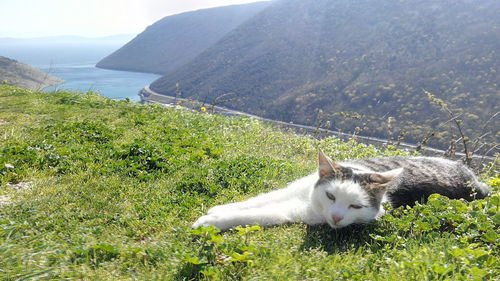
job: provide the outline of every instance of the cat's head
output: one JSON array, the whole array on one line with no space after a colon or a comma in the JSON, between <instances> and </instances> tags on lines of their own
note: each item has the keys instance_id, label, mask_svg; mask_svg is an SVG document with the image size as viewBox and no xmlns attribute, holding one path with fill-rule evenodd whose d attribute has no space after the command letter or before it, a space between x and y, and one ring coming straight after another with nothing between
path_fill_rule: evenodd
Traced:
<instances>
[{"instance_id":1,"label":"cat's head","mask_svg":"<svg viewBox=\"0 0 500 281\"><path fill-rule=\"evenodd\" d=\"M387 188L396 177L402 172L402 168L380 173L362 171L342 166L332 161L320 151L319 156L319 178L315 185L312 196L313 208L325 218L329 225L333 228L339 228L344 227L353 223L365 223L375 219L381 208L381 202Z\"/></svg>"}]
</instances>

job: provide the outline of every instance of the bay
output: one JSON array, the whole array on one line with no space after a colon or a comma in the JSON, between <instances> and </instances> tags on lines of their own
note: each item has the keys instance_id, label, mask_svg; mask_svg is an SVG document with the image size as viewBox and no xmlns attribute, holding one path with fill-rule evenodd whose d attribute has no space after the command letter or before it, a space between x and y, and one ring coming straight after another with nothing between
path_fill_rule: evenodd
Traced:
<instances>
[{"instance_id":1,"label":"bay","mask_svg":"<svg viewBox=\"0 0 500 281\"><path fill-rule=\"evenodd\" d=\"M92 91L113 99L127 99L139 101L138 92L145 86L160 77L159 75L144 73L121 71L109 70L96 68L94 65L78 64L71 64L67 65L58 65L40 69L64 80L65 83L47 88L43 91L67 90L71 91L84 92Z\"/></svg>"},{"instance_id":2,"label":"bay","mask_svg":"<svg viewBox=\"0 0 500 281\"><path fill-rule=\"evenodd\" d=\"M8 38L0 39L0 55L13 59L32 66L64 80L64 83L44 89L44 91L67 90L71 91L84 92L92 91L113 99L127 99L139 101L138 91L161 76L155 74L110 70L96 68L95 64L100 60L125 44L132 37L126 36L117 40L109 40L109 38L79 38L75 37L61 38L10 39Z\"/></svg>"}]
</instances>

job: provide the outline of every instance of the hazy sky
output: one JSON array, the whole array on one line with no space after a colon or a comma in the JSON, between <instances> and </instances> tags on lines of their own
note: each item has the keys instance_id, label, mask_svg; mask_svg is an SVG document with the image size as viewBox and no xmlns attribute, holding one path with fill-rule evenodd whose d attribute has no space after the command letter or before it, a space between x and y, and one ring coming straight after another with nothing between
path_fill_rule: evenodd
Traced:
<instances>
[{"instance_id":1,"label":"hazy sky","mask_svg":"<svg viewBox=\"0 0 500 281\"><path fill-rule=\"evenodd\" d=\"M138 33L142 31L149 25L165 16L198 9L220 6L253 2L258 0L1 0L0 11L0 37L36 37L66 35L74 35L92 37L97 37L118 34Z\"/></svg>"}]
</instances>

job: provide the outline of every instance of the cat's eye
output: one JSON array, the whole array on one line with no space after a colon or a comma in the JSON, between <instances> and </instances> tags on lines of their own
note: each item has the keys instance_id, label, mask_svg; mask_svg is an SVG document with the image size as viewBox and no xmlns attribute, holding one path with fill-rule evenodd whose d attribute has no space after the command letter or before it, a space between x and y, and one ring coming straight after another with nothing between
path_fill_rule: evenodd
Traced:
<instances>
[{"instance_id":1,"label":"cat's eye","mask_svg":"<svg viewBox=\"0 0 500 281\"><path fill-rule=\"evenodd\" d=\"M355 209L360 209L364 206L358 205L356 205L352 204L348 207Z\"/></svg>"},{"instance_id":2,"label":"cat's eye","mask_svg":"<svg viewBox=\"0 0 500 281\"><path fill-rule=\"evenodd\" d=\"M334 195L328 192L326 192L326 195L330 200L335 201L336 199Z\"/></svg>"}]
</instances>

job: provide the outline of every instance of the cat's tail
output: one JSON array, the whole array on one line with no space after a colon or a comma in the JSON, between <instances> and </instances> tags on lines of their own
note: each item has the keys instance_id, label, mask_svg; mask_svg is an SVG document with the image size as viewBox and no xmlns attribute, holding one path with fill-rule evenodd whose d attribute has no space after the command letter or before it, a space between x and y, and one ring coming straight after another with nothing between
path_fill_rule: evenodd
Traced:
<instances>
[{"instance_id":1,"label":"cat's tail","mask_svg":"<svg viewBox=\"0 0 500 281\"><path fill-rule=\"evenodd\" d=\"M475 186L475 199L483 199L491 195L491 192L488 186L488 185L485 184L481 182L477 182Z\"/></svg>"}]
</instances>

